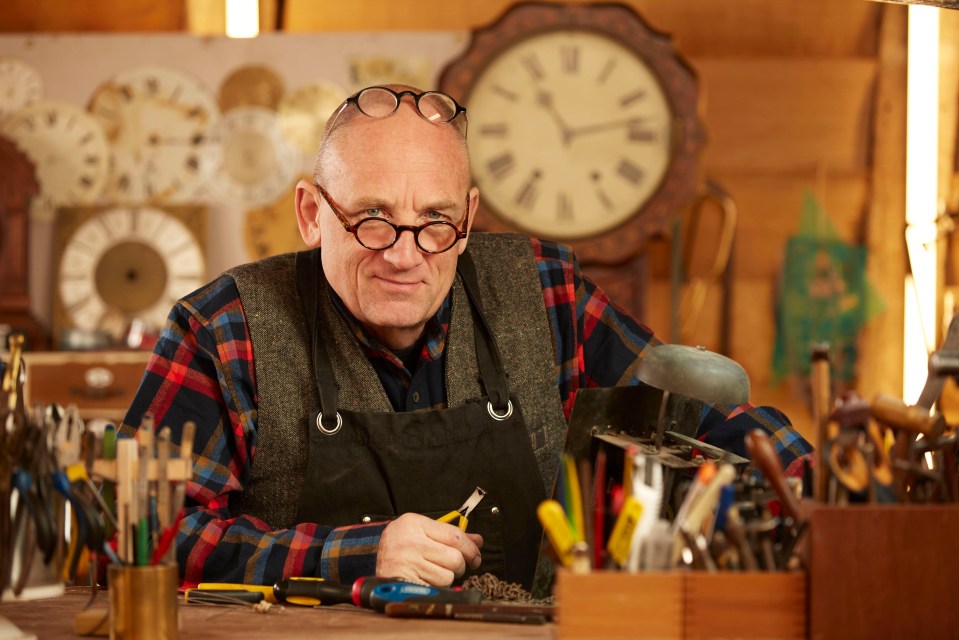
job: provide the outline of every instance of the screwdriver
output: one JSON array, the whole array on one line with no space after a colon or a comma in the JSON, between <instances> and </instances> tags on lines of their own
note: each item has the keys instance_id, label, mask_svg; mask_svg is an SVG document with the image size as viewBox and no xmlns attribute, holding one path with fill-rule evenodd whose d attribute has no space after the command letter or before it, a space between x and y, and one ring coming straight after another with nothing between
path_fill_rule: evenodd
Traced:
<instances>
[{"instance_id":1,"label":"screwdriver","mask_svg":"<svg viewBox=\"0 0 959 640\"><path fill-rule=\"evenodd\" d=\"M306 606L327 606L345 603L371 609L370 596L377 586L396 583L411 584L396 578L388 578L372 576L365 576L357 579L350 585L324 581L322 578L308 577L292 577L280 580L273 586L272 593L276 601Z\"/></svg>"}]
</instances>

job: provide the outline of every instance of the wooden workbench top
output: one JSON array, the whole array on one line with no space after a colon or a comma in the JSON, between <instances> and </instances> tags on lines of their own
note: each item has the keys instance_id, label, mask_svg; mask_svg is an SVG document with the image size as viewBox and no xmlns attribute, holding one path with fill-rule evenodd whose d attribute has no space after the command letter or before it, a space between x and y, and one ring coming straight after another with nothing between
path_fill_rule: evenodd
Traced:
<instances>
[{"instance_id":1,"label":"wooden workbench top","mask_svg":"<svg viewBox=\"0 0 959 640\"><path fill-rule=\"evenodd\" d=\"M277 639L296 640L324 636L340 638L369 637L374 636L418 640L469 638L554 638L555 625L512 624L426 619L398 619L348 605L312 608L287 606L282 608L275 607L267 614L256 613L246 608L197 605L183 605L181 598L179 639L236 640ZM75 617L84 607L91 593L85 588L69 588L64 595L56 598L0 604L0 614L28 634L34 634L42 640L77 639L73 626ZM106 610L107 596L105 591L98 595L94 607Z\"/></svg>"}]
</instances>

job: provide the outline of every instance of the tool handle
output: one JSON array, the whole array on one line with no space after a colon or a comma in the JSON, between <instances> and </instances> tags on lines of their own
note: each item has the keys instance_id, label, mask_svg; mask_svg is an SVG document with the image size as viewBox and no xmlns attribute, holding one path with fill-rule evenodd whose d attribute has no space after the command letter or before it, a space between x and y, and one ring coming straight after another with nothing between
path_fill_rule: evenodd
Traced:
<instances>
[{"instance_id":1,"label":"tool handle","mask_svg":"<svg viewBox=\"0 0 959 640\"><path fill-rule=\"evenodd\" d=\"M908 405L900 399L884 394L876 394L869 406L871 413L875 419L893 428L900 429L915 433L921 433L927 436L936 437L941 434L936 433L938 421L936 415L930 415L928 410L921 407Z\"/></svg>"},{"instance_id":2,"label":"tool handle","mask_svg":"<svg viewBox=\"0 0 959 640\"><path fill-rule=\"evenodd\" d=\"M769 436L761 430L756 429L745 435L745 442L754 465L759 469L778 495L784 512L796 522L801 520L801 508L798 500L788 485L784 476L781 463Z\"/></svg>"},{"instance_id":3,"label":"tool handle","mask_svg":"<svg viewBox=\"0 0 959 640\"><path fill-rule=\"evenodd\" d=\"M377 585L370 596L370 607L380 612L384 612L387 604L397 602L451 604L479 604L482 600L482 592L474 589L457 590L400 582Z\"/></svg>"},{"instance_id":4,"label":"tool handle","mask_svg":"<svg viewBox=\"0 0 959 640\"><path fill-rule=\"evenodd\" d=\"M273 587L274 596L278 602L308 606L331 605L343 603L352 603L352 586L323 581L317 578L287 578L279 581Z\"/></svg>"}]
</instances>

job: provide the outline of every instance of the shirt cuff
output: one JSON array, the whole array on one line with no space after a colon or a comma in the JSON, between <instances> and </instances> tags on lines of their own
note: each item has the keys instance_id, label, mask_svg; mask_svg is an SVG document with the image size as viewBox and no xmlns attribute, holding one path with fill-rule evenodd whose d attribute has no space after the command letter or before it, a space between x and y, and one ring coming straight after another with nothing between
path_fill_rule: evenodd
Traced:
<instances>
[{"instance_id":1,"label":"shirt cuff","mask_svg":"<svg viewBox=\"0 0 959 640\"><path fill-rule=\"evenodd\" d=\"M319 567L319 576L327 581L343 584L351 584L359 577L376 575L376 555L380 537L388 522L380 522L369 524L352 525L334 529L327 538L321 555Z\"/></svg>"}]
</instances>

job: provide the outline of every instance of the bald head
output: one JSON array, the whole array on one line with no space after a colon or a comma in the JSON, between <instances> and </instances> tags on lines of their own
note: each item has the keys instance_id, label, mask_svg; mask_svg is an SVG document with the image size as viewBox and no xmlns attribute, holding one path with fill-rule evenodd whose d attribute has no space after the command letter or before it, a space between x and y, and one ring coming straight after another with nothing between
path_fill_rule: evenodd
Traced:
<instances>
[{"instance_id":1,"label":"bald head","mask_svg":"<svg viewBox=\"0 0 959 640\"><path fill-rule=\"evenodd\" d=\"M399 114L416 114L421 122L416 122L411 119L401 118L394 122L383 122L385 130L407 125L419 129L425 124L438 130L430 133L440 133L456 142L460 152L449 157L450 166L465 173L468 187L471 183L469 175L469 158L465 135L466 117L464 113L447 123L434 124L418 113L413 96L403 95L396 114L380 119L371 117L363 113L354 103L345 100L329 119L315 159L314 170L314 178L318 183L323 184L328 181L335 156L341 156L335 152L342 144L350 144L350 140L357 126L370 125L370 121L383 120L391 120ZM397 93L410 92L420 95L423 91L413 86L395 83L380 85Z\"/></svg>"}]
</instances>

